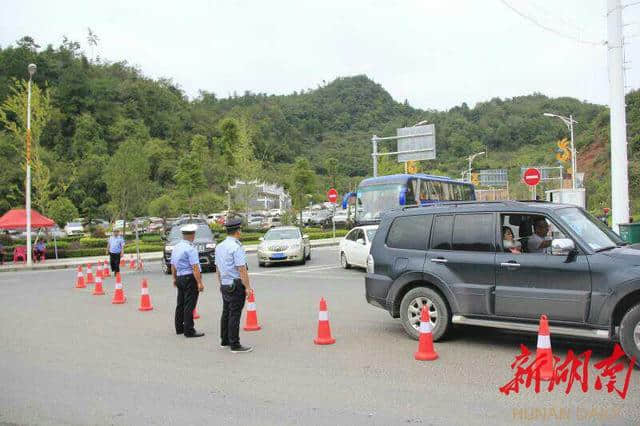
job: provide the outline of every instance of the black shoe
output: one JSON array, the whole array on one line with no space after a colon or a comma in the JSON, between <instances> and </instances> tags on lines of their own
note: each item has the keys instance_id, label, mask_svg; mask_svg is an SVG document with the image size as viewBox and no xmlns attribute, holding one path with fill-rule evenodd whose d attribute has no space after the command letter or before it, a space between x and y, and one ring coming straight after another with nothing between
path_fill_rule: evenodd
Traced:
<instances>
[{"instance_id":1,"label":"black shoe","mask_svg":"<svg viewBox=\"0 0 640 426\"><path fill-rule=\"evenodd\" d=\"M182 331L176 331L176 334L179 335L184 334L184 332Z\"/></svg>"},{"instance_id":2,"label":"black shoe","mask_svg":"<svg viewBox=\"0 0 640 426\"><path fill-rule=\"evenodd\" d=\"M185 334L185 337L190 338L203 337L205 334L201 332L195 332L192 334Z\"/></svg>"},{"instance_id":3,"label":"black shoe","mask_svg":"<svg viewBox=\"0 0 640 426\"><path fill-rule=\"evenodd\" d=\"M229 347L229 343L221 343L220 346L222 348Z\"/></svg>"},{"instance_id":4,"label":"black shoe","mask_svg":"<svg viewBox=\"0 0 640 426\"><path fill-rule=\"evenodd\" d=\"M247 347L240 345L236 346L234 346L230 348L230 351L233 353L245 353L250 352L254 349L251 347Z\"/></svg>"}]
</instances>

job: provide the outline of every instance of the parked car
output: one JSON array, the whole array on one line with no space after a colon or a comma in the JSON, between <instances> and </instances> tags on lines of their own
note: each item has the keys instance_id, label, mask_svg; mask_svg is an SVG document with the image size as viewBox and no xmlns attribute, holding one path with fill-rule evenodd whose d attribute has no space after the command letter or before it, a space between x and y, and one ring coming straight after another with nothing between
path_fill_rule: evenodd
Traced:
<instances>
[{"instance_id":1,"label":"parked car","mask_svg":"<svg viewBox=\"0 0 640 426\"><path fill-rule=\"evenodd\" d=\"M203 219L193 219L194 223L198 225L193 243L198 250L200 263L202 271L216 271L215 260L215 253L216 243L213 234L207 223L199 222ZM171 274L171 254L175 245L179 243L183 238L180 228L187 222L179 225L174 225L171 229L166 238L163 254L162 271L167 274Z\"/></svg>"},{"instance_id":2,"label":"parked car","mask_svg":"<svg viewBox=\"0 0 640 426\"><path fill-rule=\"evenodd\" d=\"M318 210L312 213L311 218L311 225L319 225L323 226L327 225L331 225L331 219L333 215L332 211L327 209L321 209L323 210Z\"/></svg>"},{"instance_id":3,"label":"parked car","mask_svg":"<svg viewBox=\"0 0 640 426\"><path fill-rule=\"evenodd\" d=\"M260 238L260 243L257 250L259 266L265 266L273 263L292 262L296 262L300 264L305 264L307 260L311 260L311 248L308 235L303 235L298 227L288 226L283 226L270 229L264 236Z\"/></svg>"},{"instance_id":4,"label":"parked car","mask_svg":"<svg viewBox=\"0 0 640 426\"><path fill-rule=\"evenodd\" d=\"M63 230L57 225L54 226L45 230L45 234L46 234L48 238L54 238L58 239L63 238L67 236L67 233Z\"/></svg>"},{"instance_id":5,"label":"parked car","mask_svg":"<svg viewBox=\"0 0 640 426\"><path fill-rule=\"evenodd\" d=\"M266 218L265 218L260 227L263 230L267 230L276 227L281 226L281 222L279 217L268 217Z\"/></svg>"},{"instance_id":6,"label":"parked car","mask_svg":"<svg viewBox=\"0 0 640 426\"><path fill-rule=\"evenodd\" d=\"M247 225L246 225L248 229L257 230L261 229L262 224L265 218L263 215L259 214L253 214L253 213L248 216L247 223Z\"/></svg>"},{"instance_id":7,"label":"parked car","mask_svg":"<svg viewBox=\"0 0 640 426\"><path fill-rule=\"evenodd\" d=\"M427 308L433 328L433 339L442 339L454 324L485 326L537 333L539 318L544 314L549 318L552 335L578 336L591 339L618 340L628 356L640 361L640 250L629 247L620 237L582 209L571 205L536 202L454 202L392 211L384 216L375 237L367 260L366 299L371 304L387 310L393 318L399 318L406 332L413 338L418 338L421 310Z\"/></svg>"},{"instance_id":8,"label":"parked car","mask_svg":"<svg viewBox=\"0 0 640 426\"><path fill-rule=\"evenodd\" d=\"M147 227L147 232L153 233L156 232L162 232L165 228L165 223L163 219L161 218L153 217L149 219L149 224Z\"/></svg>"},{"instance_id":9,"label":"parked car","mask_svg":"<svg viewBox=\"0 0 640 426\"><path fill-rule=\"evenodd\" d=\"M350 269L352 265L365 268L372 241L375 235L378 225L370 225L368 226L362 226L354 228L340 241L339 248L341 266L346 269Z\"/></svg>"},{"instance_id":10,"label":"parked car","mask_svg":"<svg viewBox=\"0 0 640 426\"><path fill-rule=\"evenodd\" d=\"M81 222L69 222L65 225L64 230L67 236L82 235L84 235L84 229Z\"/></svg>"},{"instance_id":11,"label":"parked car","mask_svg":"<svg viewBox=\"0 0 640 426\"><path fill-rule=\"evenodd\" d=\"M334 222L336 227L346 227L348 222L348 211L347 209L343 209L341 210L336 210L336 211L332 217L332 221Z\"/></svg>"}]
</instances>

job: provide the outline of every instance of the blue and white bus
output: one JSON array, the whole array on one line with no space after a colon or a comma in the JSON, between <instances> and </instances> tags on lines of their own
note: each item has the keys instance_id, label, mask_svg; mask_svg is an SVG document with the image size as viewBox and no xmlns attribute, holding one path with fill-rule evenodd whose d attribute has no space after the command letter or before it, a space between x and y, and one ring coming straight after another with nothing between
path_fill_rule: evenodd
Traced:
<instances>
[{"instance_id":1,"label":"blue and white bus","mask_svg":"<svg viewBox=\"0 0 640 426\"><path fill-rule=\"evenodd\" d=\"M364 179L359 185L356 193L346 194L343 200L343 208L346 208L349 198L355 196L356 204L354 223L358 224L373 223L379 222L384 211L411 205L426 205L446 201L471 201L476 199L474 187L471 183L454 180L448 177L420 174L397 174Z\"/></svg>"}]
</instances>

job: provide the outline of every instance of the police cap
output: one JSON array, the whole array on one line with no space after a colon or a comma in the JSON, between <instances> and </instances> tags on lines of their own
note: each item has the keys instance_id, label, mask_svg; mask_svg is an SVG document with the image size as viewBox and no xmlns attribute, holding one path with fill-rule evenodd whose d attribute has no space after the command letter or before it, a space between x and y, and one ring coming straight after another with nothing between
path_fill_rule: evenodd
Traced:
<instances>
[{"instance_id":1,"label":"police cap","mask_svg":"<svg viewBox=\"0 0 640 426\"><path fill-rule=\"evenodd\" d=\"M183 226L180 229L183 234L191 234L195 233L197 229L197 225L195 224L187 224Z\"/></svg>"},{"instance_id":2,"label":"police cap","mask_svg":"<svg viewBox=\"0 0 640 426\"><path fill-rule=\"evenodd\" d=\"M233 231L240 228L242 223L242 222L241 218L233 217L235 218L229 218L225 221L225 225L224 225L228 232L229 231Z\"/></svg>"}]
</instances>

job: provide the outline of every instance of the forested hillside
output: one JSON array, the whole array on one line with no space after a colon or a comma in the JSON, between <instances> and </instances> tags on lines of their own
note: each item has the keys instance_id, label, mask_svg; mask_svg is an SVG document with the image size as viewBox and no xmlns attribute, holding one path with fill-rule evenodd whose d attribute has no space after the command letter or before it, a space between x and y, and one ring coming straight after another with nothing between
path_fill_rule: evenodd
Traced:
<instances>
[{"instance_id":1,"label":"forested hillside","mask_svg":"<svg viewBox=\"0 0 640 426\"><path fill-rule=\"evenodd\" d=\"M466 164L466 155L487 150L489 156L476 159L475 168L509 168L514 196L522 196L524 189L518 186L520 165L555 165L555 142L569 135L561 121L542 116L546 112L573 116L577 120L576 135L580 171L585 171L591 209L608 204L609 173L608 108L569 98L552 99L540 94L486 101L471 108L465 104L446 111L424 111L394 100L382 87L363 75L341 78L313 90L281 95L246 93L223 99L205 91L192 101L170 80L152 80L124 62L89 61L77 42L67 40L60 46L41 47L28 36L10 46L0 47L0 156L4 162L0 176L0 212L24 204L24 127L26 64L33 62L39 67L34 79L34 137L33 182L35 207L59 220L78 214L92 217L149 214L171 215L185 210L209 212L224 208L226 186L236 178L257 178L286 185L293 192L311 192L318 201L332 182L341 192L353 188L362 177L371 173L370 137L395 135L395 129L425 120L436 125L438 160L420 163L422 171L459 177ZM633 206L640 202L635 196L640 185L640 91L627 96ZM309 167L312 176L307 187L293 184L294 176L303 176ZM403 170L393 159L381 163L381 169L390 172Z\"/></svg>"}]
</instances>

